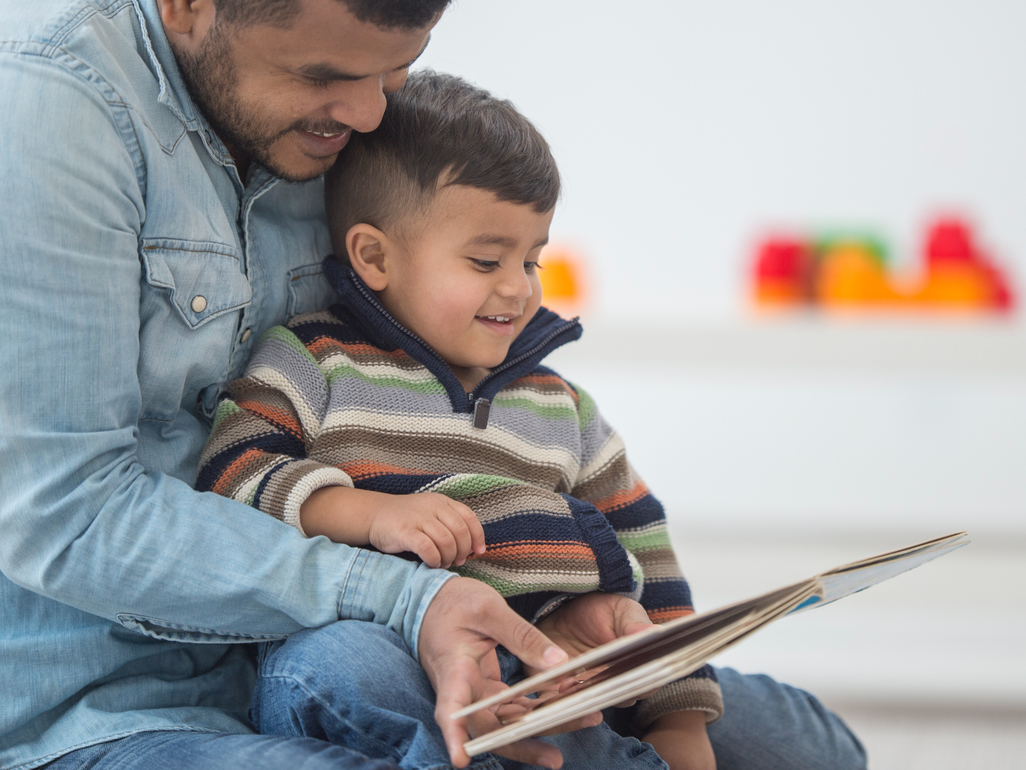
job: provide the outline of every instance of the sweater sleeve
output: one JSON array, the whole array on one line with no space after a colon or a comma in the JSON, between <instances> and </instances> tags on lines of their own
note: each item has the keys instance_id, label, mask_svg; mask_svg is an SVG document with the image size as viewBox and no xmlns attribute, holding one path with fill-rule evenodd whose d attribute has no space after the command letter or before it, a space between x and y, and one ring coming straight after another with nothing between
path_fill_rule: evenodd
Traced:
<instances>
[{"instance_id":1,"label":"sweater sleeve","mask_svg":"<svg viewBox=\"0 0 1026 770\"><path fill-rule=\"evenodd\" d=\"M274 327L265 334L242 377L230 384L228 396L219 406L211 435L202 454L196 487L200 491L212 491L255 507L295 527L301 532L299 508L311 493L324 486L354 486L350 476L338 468L310 458L307 450L320 431L328 405L328 383L315 358L288 327Z\"/></svg>"},{"instance_id":2,"label":"sweater sleeve","mask_svg":"<svg viewBox=\"0 0 1026 770\"><path fill-rule=\"evenodd\" d=\"M553 596L598 591L627 594L635 589L635 572L629 555L606 518L593 506L564 495L508 478L482 474L451 474L439 477L412 491L440 493L464 503L474 511L483 527L487 549L483 555L471 557L463 566L452 569L460 575L481 580L496 589L519 614L531 620ZM409 481L409 476L393 479L386 475L372 480L372 489L397 493L407 492L398 485Z\"/></svg>"},{"instance_id":3,"label":"sweater sleeve","mask_svg":"<svg viewBox=\"0 0 1026 770\"><path fill-rule=\"evenodd\" d=\"M654 623L660 623L694 613L690 591L671 546L664 509L629 464L623 440L602 417L590 396L576 386L582 446L581 470L571 493L576 498L592 504L606 516L621 542L640 564L643 580L640 602ZM640 733L661 715L682 710L705 710L709 722L719 719L723 711L722 697L714 669L706 665L685 677L662 687L655 695L635 705L634 724Z\"/></svg>"}]
</instances>

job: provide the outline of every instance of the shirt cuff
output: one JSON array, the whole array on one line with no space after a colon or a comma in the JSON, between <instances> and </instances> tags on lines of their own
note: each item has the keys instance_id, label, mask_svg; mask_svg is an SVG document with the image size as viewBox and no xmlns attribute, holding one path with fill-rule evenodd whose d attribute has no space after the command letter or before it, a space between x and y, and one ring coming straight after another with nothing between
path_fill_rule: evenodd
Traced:
<instances>
[{"instance_id":1,"label":"shirt cuff","mask_svg":"<svg viewBox=\"0 0 1026 770\"><path fill-rule=\"evenodd\" d=\"M421 625L428 608L442 586L457 575L448 571L430 568L419 562L408 561L394 556L361 549L344 583L339 603L339 618L371 621L384 625L402 637L415 658L419 661L419 640Z\"/></svg>"}]
</instances>

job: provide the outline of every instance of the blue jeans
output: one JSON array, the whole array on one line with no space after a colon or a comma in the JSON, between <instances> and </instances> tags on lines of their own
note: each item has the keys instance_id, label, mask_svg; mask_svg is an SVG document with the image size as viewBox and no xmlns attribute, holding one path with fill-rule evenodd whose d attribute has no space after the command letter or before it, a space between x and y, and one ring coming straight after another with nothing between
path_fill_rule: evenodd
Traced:
<instances>
[{"instance_id":1,"label":"blue jeans","mask_svg":"<svg viewBox=\"0 0 1026 770\"><path fill-rule=\"evenodd\" d=\"M287 767L291 770L319 770L323 767L366 770L390 768L443 770L450 768L442 739L433 717L434 699L430 683L399 637L379 625L344 620L323 628L299 632L285 641L263 645L259 663L260 678L253 699L252 718L263 735L215 735L199 733L146 733L73 753L49 766L61 770L148 770L154 767L241 770ZM838 717L825 709L812 695L762 676L741 675L730 669L718 669L725 706L725 716L708 728L719 770L864 770L867 761L861 744ZM646 743L618 736L605 724L573 733L545 738L563 751L567 770L666 768ZM470 765L475 770L521 770L522 764L485 755ZM504 655L502 662L504 679L516 676L517 661Z\"/></svg>"},{"instance_id":2,"label":"blue jeans","mask_svg":"<svg viewBox=\"0 0 1026 770\"><path fill-rule=\"evenodd\" d=\"M353 621L343 621L324 628L299 632L285 641L263 644L258 667L259 676L250 716L261 733L311 737L347 747L369 756L389 759L404 770L443 770L451 767L444 742L434 719L435 693L424 671L399 636L380 625ZM565 770L665 770L666 765L649 745L617 734L605 724L543 739L562 751ZM527 770L528 765L490 755L480 755L469 765L474 770ZM520 661L500 648L503 680L509 682L523 677Z\"/></svg>"}]
</instances>

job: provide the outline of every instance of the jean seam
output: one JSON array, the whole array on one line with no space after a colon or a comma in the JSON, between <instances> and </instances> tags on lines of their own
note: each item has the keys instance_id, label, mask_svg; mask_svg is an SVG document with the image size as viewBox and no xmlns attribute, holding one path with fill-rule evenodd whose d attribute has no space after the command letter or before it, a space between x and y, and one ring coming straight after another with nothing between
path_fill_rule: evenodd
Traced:
<instances>
[{"instance_id":1,"label":"jean seam","mask_svg":"<svg viewBox=\"0 0 1026 770\"><path fill-rule=\"evenodd\" d=\"M293 675L282 674L284 675L260 675L266 681L272 680L284 682L299 689L307 695L310 701L314 702L323 709L324 713L330 713L339 723L343 721L340 715L320 697L309 689L306 684ZM385 746L390 750L388 760L399 762L402 758L394 747L389 746L378 739L368 735L362 728L352 728L351 732L355 732L369 740L373 740L374 743ZM438 766L439 770L451 770L451 765ZM352 725L350 721L346 720L346 725ZM435 768L429 768L426 770L435 770ZM366 757L370 760L375 758Z\"/></svg>"}]
</instances>

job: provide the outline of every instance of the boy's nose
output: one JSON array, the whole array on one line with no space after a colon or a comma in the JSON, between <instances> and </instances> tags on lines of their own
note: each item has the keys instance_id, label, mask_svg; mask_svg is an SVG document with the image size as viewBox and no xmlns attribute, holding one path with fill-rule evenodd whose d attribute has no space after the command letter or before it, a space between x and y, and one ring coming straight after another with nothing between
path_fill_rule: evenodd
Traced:
<instances>
[{"instance_id":1,"label":"boy's nose","mask_svg":"<svg viewBox=\"0 0 1026 770\"><path fill-rule=\"evenodd\" d=\"M530 279L525 270L512 270L508 276L504 276L504 280L500 283L499 293L504 296L517 299L522 301L531 297L533 290Z\"/></svg>"}]
</instances>

